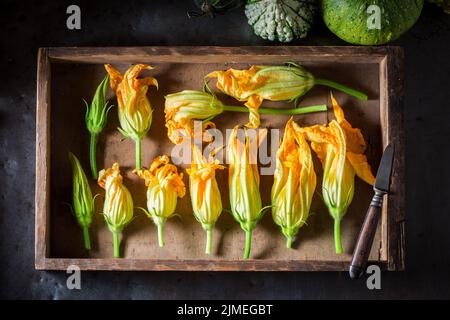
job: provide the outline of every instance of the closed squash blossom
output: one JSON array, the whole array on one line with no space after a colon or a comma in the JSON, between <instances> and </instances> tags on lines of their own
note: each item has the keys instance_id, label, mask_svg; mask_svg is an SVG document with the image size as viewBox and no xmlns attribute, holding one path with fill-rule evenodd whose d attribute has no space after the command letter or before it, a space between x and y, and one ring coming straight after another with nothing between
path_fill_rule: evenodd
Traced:
<instances>
[{"instance_id":1,"label":"closed squash blossom","mask_svg":"<svg viewBox=\"0 0 450 320\"><path fill-rule=\"evenodd\" d=\"M91 173L94 180L97 180L98 176L97 166L96 159L96 155L97 135L105 128L107 120L108 113L112 106L108 106L108 102L106 98L106 92L108 85L109 80L109 76L106 76L102 81L97 88L94 96L90 105L85 100L86 108L85 121L87 129L90 133L90 161Z\"/></svg>"},{"instance_id":2,"label":"closed squash blossom","mask_svg":"<svg viewBox=\"0 0 450 320\"><path fill-rule=\"evenodd\" d=\"M247 128L240 129L240 126L236 126L233 130L229 138L227 148L227 154L229 166L229 190L231 211L236 221L240 223L241 228L245 231L246 237L244 259L248 259L250 255L251 245L252 233L257 224L262 217L266 208L262 208L262 202L259 189L260 180L256 158L251 158L250 151L250 144L256 142L256 147L261 143L266 132L265 130L259 130L259 134L256 137L257 141L250 139L249 132ZM239 131L244 133L244 142L239 135Z\"/></svg>"},{"instance_id":3,"label":"closed squash blossom","mask_svg":"<svg viewBox=\"0 0 450 320\"><path fill-rule=\"evenodd\" d=\"M123 75L109 64L105 64L105 68L110 77L110 83L112 90L116 93L118 104L118 113L120 125L119 131L126 137L133 139L136 145L136 169L141 169L141 141L150 128L152 121L152 108L147 96L148 86L152 85L157 87L158 83L156 79L151 77L139 78L138 77L142 70L151 70L154 68L145 64L137 64L130 67Z\"/></svg>"},{"instance_id":4,"label":"closed squash blossom","mask_svg":"<svg viewBox=\"0 0 450 320\"><path fill-rule=\"evenodd\" d=\"M312 159L311 151L303 133L295 129L297 125L291 117L286 125L283 140L277 152L276 161L276 167L274 175L274 182L271 193L272 205L272 214L274 222L281 227L282 232L287 239L287 247L291 249L291 245L300 227L304 225L308 217L311 203L316 185L316 176Z\"/></svg>"},{"instance_id":5,"label":"closed squash blossom","mask_svg":"<svg viewBox=\"0 0 450 320\"><path fill-rule=\"evenodd\" d=\"M113 233L114 247L114 257L120 257L119 246L120 245L119 236L124 227L130 223L133 218L133 210L134 210L132 197L129 191L123 184L123 179L120 173L119 164L115 162L111 168L100 170L98 181L99 186L105 189L105 198L103 211L103 215L109 229Z\"/></svg>"},{"instance_id":6,"label":"closed squash blossom","mask_svg":"<svg viewBox=\"0 0 450 320\"><path fill-rule=\"evenodd\" d=\"M222 165L219 164L218 160L213 160L214 152L212 153L210 158L206 160L199 149L194 145L192 145L192 161L191 168L187 170L189 177L189 186L192 206L194 215L197 221L201 222L202 228L207 232L207 237L205 253L207 254L211 254L212 248L212 230L222 211L223 210L220 192L215 175L215 171L219 169L225 169Z\"/></svg>"},{"instance_id":7,"label":"closed squash blossom","mask_svg":"<svg viewBox=\"0 0 450 320\"><path fill-rule=\"evenodd\" d=\"M135 170L135 172L140 178L144 179L147 187L147 209L146 213L148 217L152 219L157 226L158 230L158 240L160 248L164 245L163 234L163 228L167 219L173 216L176 208L178 197L183 198L186 190L183 180L183 173L179 174L175 165L169 163L171 159L166 155L162 155L154 159L148 170Z\"/></svg>"},{"instance_id":8,"label":"closed squash blossom","mask_svg":"<svg viewBox=\"0 0 450 320\"><path fill-rule=\"evenodd\" d=\"M173 143L178 144L182 142L184 136L194 137L194 121L197 120L201 121L211 119L223 112L224 106L222 102L217 99L215 95L205 92L193 90L186 90L175 93L165 96L165 116L166 126L168 130L168 137ZM213 123L209 121L205 121L202 125L202 132L209 127L214 127Z\"/></svg>"},{"instance_id":9,"label":"closed squash blossom","mask_svg":"<svg viewBox=\"0 0 450 320\"><path fill-rule=\"evenodd\" d=\"M94 199L87 178L79 161L73 153L69 153L69 159L71 163L73 172L73 183L72 206L73 212L83 232L83 236L85 249L90 250L91 246L89 232L89 228L92 222L93 213L95 212Z\"/></svg>"},{"instance_id":10,"label":"closed squash blossom","mask_svg":"<svg viewBox=\"0 0 450 320\"><path fill-rule=\"evenodd\" d=\"M322 163L324 171L322 185L323 198L330 214L334 220L334 229L336 253L342 253L342 247L340 235L340 223L348 208L353 198L354 192L354 180L355 174L370 185L374 184L375 179L372 173L364 152L366 148L366 144L360 130L352 127L344 117L344 112L332 95L331 97L336 120L334 120L327 126L317 125L310 127L298 129L302 132L306 133L307 139L311 141L311 146Z\"/></svg>"}]
</instances>

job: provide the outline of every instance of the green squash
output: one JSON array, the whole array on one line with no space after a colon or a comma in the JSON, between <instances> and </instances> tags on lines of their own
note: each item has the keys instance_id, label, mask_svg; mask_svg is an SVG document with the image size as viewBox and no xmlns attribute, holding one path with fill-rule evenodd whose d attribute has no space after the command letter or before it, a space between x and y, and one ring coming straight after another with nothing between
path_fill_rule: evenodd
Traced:
<instances>
[{"instance_id":1,"label":"green squash","mask_svg":"<svg viewBox=\"0 0 450 320\"><path fill-rule=\"evenodd\" d=\"M265 39L273 41L288 42L298 38L304 38L310 30L313 24L315 14L318 10L317 0L248 0L245 9L245 13L248 19L248 23L252 26L255 34Z\"/></svg>"},{"instance_id":2,"label":"green squash","mask_svg":"<svg viewBox=\"0 0 450 320\"><path fill-rule=\"evenodd\" d=\"M323 19L328 28L339 37L347 42L354 44L369 45L377 45L386 43L396 39L413 26L419 17L423 6L424 0L322 0L322 9Z\"/></svg>"}]
</instances>

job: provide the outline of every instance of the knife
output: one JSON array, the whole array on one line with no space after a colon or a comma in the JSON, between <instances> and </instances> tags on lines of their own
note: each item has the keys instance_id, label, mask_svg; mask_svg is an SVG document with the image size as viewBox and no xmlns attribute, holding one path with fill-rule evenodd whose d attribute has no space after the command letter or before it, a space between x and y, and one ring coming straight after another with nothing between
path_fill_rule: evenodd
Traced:
<instances>
[{"instance_id":1,"label":"knife","mask_svg":"<svg viewBox=\"0 0 450 320\"><path fill-rule=\"evenodd\" d=\"M389 144L385 149L378 169L374 186L374 195L371 202L357 240L349 270L350 277L353 279L359 278L363 272L369 256L382 208L383 200L383 196L389 193L390 179L394 154L394 144Z\"/></svg>"}]
</instances>

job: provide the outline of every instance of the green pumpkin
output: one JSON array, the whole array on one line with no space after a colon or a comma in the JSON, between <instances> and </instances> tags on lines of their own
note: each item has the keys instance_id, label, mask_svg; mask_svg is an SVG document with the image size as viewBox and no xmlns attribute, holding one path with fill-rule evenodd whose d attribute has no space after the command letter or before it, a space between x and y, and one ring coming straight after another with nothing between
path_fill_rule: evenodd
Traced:
<instances>
[{"instance_id":1,"label":"green pumpkin","mask_svg":"<svg viewBox=\"0 0 450 320\"><path fill-rule=\"evenodd\" d=\"M327 26L332 32L345 41L353 44L370 45L377 45L386 43L396 39L413 26L419 17L423 6L424 0L322 0L322 12L324 21Z\"/></svg>"}]
</instances>

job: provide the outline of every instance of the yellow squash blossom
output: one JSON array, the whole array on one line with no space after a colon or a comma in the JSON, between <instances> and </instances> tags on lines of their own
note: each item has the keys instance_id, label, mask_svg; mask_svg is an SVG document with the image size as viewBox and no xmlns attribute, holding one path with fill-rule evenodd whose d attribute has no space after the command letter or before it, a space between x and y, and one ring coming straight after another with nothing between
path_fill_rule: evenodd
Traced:
<instances>
[{"instance_id":1,"label":"yellow squash blossom","mask_svg":"<svg viewBox=\"0 0 450 320\"><path fill-rule=\"evenodd\" d=\"M110 77L110 83L112 90L116 93L118 104L118 113L120 125L119 131L125 136L134 140L136 145L136 169L141 169L141 141L150 128L152 121L152 108L146 94L149 86L152 85L157 87L158 83L156 79L151 77L139 78L138 77L142 70L150 70L154 68L146 64L137 64L130 67L123 76L120 72L109 64L105 64L105 68Z\"/></svg>"},{"instance_id":2,"label":"yellow squash blossom","mask_svg":"<svg viewBox=\"0 0 450 320\"><path fill-rule=\"evenodd\" d=\"M272 214L274 222L281 227L282 232L287 239L287 247L290 248L294 237L296 236L298 229L304 225L308 217L312 199L316 186L316 177L310 149L304 135L296 130L297 125L291 117L286 125L283 140L277 152L276 159L276 167L274 175L274 182L271 193L272 205Z\"/></svg>"},{"instance_id":3,"label":"yellow squash blossom","mask_svg":"<svg viewBox=\"0 0 450 320\"><path fill-rule=\"evenodd\" d=\"M160 248L164 245L163 234L163 227L167 219L173 216L177 203L177 198L180 197L180 198L184 197L186 189L183 180L183 174L179 173L175 165L169 163L171 159L166 155L162 155L154 159L148 170L140 170L134 171L140 178L144 179L147 187L147 209L146 213L153 221L157 225L158 231L158 240Z\"/></svg>"},{"instance_id":4,"label":"yellow squash blossom","mask_svg":"<svg viewBox=\"0 0 450 320\"><path fill-rule=\"evenodd\" d=\"M218 169L224 169L223 165L220 165L218 160L213 160L214 152L211 154L210 159L206 160L199 149L194 145L192 145L192 161L191 168L187 170L189 177L189 181L191 201L195 218L200 222L207 234L206 249L206 254L211 254L212 242L212 230L222 211L222 205L220 191L215 176L215 171Z\"/></svg>"},{"instance_id":5,"label":"yellow squash blossom","mask_svg":"<svg viewBox=\"0 0 450 320\"><path fill-rule=\"evenodd\" d=\"M168 129L168 137L173 143L178 144L182 142L184 136L194 137L194 120L204 121L202 127L202 132L210 127L214 127L214 123L208 121L224 111L224 104L212 94L206 92L191 90L185 90L180 92L171 94L165 96L165 114L166 126Z\"/></svg>"},{"instance_id":6,"label":"yellow squash blossom","mask_svg":"<svg viewBox=\"0 0 450 320\"><path fill-rule=\"evenodd\" d=\"M375 180L365 154L366 144L360 130L352 127L344 117L344 112L332 95L331 97L336 120L334 120L327 126L317 125L305 128L300 128L300 130L306 133L307 139L311 141L311 146L322 163L324 171L322 189L324 201L328 208L330 214L334 219L334 229L336 252L341 254L342 248L340 234L340 223L342 218L345 214L353 198L354 192L354 180L355 174L370 185L373 185Z\"/></svg>"},{"instance_id":7,"label":"yellow squash blossom","mask_svg":"<svg viewBox=\"0 0 450 320\"><path fill-rule=\"evenodd\" d=\"M133 210L134 210L132 197L129 191L123 184L123 179L120 173L119 164L115 162L111 168L104 169L99 172L98 184L105 190L105 198L103 212L104 217L109 229L113 233L114 247L114 257L120 257L119 246L120 245L119 236L124 227L129 223L130 223L133 217Z\"/></svg>"},{"instance_id":8,"label":"yellow squash blossom","mask_svg":"<svg viewBox=\"0 0 450 320\"><path fill-rule=\"evenodd\" d=\"M248 127L257 128L260 124L260 119L258 109L264 100L278 101L295 100L307 93L315 84L319 84L329 86L355 96L361 99L367 99L367 95L337 83L329 80L316 78L302 67L294 63L288 63L287 66L252 66L246 70L238 70L231 68L225 71L215 71L207 75L206 78L217 78L216 88L240 101L244 101L250 111Z\"/></svg>"},{"instance_id":9,"label":"yellow squash blossom","mask_svg":"<svg viewBox=\"0 0 450 320\"><path fill-rule=\"evenodd\" d=\"M182 142L184 137L194 137L194 120L202 121L201 133L204 141L210 141L210 136L205 134L206 129L215 127L214 122L208 121L225 111L238 112L249 112L248 108L240 106L231 106L223 104L212 92L207 92L192 90L186 90L176 93L170 94L165 97L165 114L166 126L168 129L168 137L173 143L178 144ZM260 108L257 114L293 115L298 114L302 114L327 110L326 105L318 105L299 108L287 109L278 109Z\"/></svg>"},{"instance_id":10,"label":"yellow squash blossom","mask_svg":"<svg viewBox=\"0 0 450 320\"><path fill-rule=\"evenodd\" d=\"M259 130L258 135L255 134L256 141L251 139L247 128L241 128L238 124L233 130L229 138L227 148L227 158L229 165L229 188L231 211L236 221L240 223L241 228L245 231L246 237L244 259L248 259L250 255L252 232L258 222L262 217L264 212L267 207L263 208L259 188L260 181L256 157L257 148L262 141L266 131L264 130ZM251 155L250 146L251 142L254 147ZM244 132L244 138L239 134Z\"/></svg>"}]
</instances>

